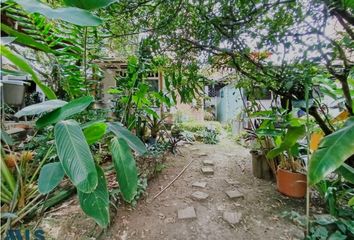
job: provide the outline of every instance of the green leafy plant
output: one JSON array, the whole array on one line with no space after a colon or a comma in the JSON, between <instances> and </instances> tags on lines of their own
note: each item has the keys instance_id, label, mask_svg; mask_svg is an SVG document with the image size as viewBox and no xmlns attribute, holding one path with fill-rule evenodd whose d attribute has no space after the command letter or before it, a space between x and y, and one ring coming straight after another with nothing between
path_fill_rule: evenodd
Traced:
<instances>
[{"instance_id":1,"label":"green leafy plant","mask_svg":"<svg viewBox=\"0 0 354 240\"><path fill-rule=\"evenodd\" d=\"M281 160L280 167L287 169L288 169L294 172L301 170L299 167L298 162L294 161L299 157L299 146L297 142L301 136L302 137L305 133L305 127L306 126L303 125L299 126L289 126L286 131L285 135L281 138L277 138L279 139L278 145L267 153L267 157L272 159L278 156L280 156L280 162Z\"/></svg>"},{"instance_id":2,"label":"green leafy plant","mask_svg":"<svg viewBox=\"0 0 354 240\"><path fill-rule=\"evenodd\" d=\"M83 125L71 118L79 116L93 101L93 97L82 97L68 102L57 100L54 91L42 83L30 65L21 57L11 51L1 44L1 51L5 57L15 64L20 70L31 75L36 84L40 87L50 101L30 106L17 113L17 117L40 115L36 122L36 127L41 130L48 129L53 135L59 160L45 164L49 153L41 161L31 178L31 184L35 181L38 174L38 188L39 192L38 199L43 195L49 194L61 181L65 174L77 189L81 206L84 212L93 218L102 227L106 227L109 223L109 206L107 185L103 171L94 161L89 144L93 144L101 140L105 135L114 136L117 142L113 141L111 149L115 160L115 168L122 172L117 175L117 180L120 184L123 197L127 202L131 202L135 197L137 190L137 171L131 148L142 154L146 151L145 146L139 139L117 123L110 123L102 122ZM80 83L84 82L87 94L90 88L87 80L88 32L87 26L98 26L103 21L91 13L78 7L91 10L107 6L115 1L98 1L85 2L81 7L79 1L65 2L76 7L60 8L53 8L36 0L28 0L24 1L15 1L18 5L8 0L0 11L6 13L6 19L13 19L10 23L15 22L19 24L20 28L14 28L1 24L7 34L16 37L16 42L37 50L56 55L59 63L71 68L66 69L65 78L69 84L64 88L71 99L83 94ZM3 167L4 174L8 173L8 188L13 189L14 181L22 182L21 175L24 171L20 168L18 175L11 178L12 174ZM70 26L57 29L53 27L47 19L58 20L56 26L64 26L60 21L65 21L84 28ZM77 36L84 35L83 46L76 40L81 38L63 37L63 29L70 30L68 35ZM16 200L18 196L7 196L1 199L8 202ZM70 79L76 79L79 84L71 84ZM22 189L19 198L23 203ZM125 154L114 152L119 150L125 152ZM83 75L76 74L83 69ZM11 190L14 195L18 190ZM52 147L47 151L53 151ZM127 176L130 181L126 182ZM59 81L59 86L63 89Z\"/></svg>"},{"instance_id":3,"label":"green leafy plant","mask_svg":"<svg viewBox=\"0 0 354 240\"><path fill-rule=\"evenodd\" d=\"M318 150L315 151L312 156L309 165L309 182L312 186L317 183L321 180L325 178L329 173L338 169L339 174L341 172L348 173L347 178L353 178L353 174L354 172L351 167L345 164L345 161L354 154L354 144L353 140L354 136L354 118L350 117L341 129L323 138L319 146Z\"/></svg>"},{"instance_id":4,"label":"green leafy plant","mask_svg":"<svg viewBox=\"0 0 354 240\"><path fill-rule=\"evenodd\" d=\"M127 72L125 77L119 76L116 79L117 83L117 87L110 89L109 92L114 96L115 106L115 112L118 119L130 129L134 129L139 137L152 142L156 140L161 129L164 123L164 117L160 114L156 113L164 107L168 108L172 106L170 99L162 89L155 89L149 82L149 74L154 74L158 71L155 68L153 59L147 59L141 56L129 56L127 63ZM148 131L149 129L151 131L147 137Z\"/></svg>"},{"instance_id":5,"label":"green leafy plant","mask_svg":"<svg viewBox=\"0 0 354 240\"><path fill-rule=\"evenodd\" d=\"M122 195L125 201L131 202L135 196L137 189L137 182L138 180L137 171L134 159L131 152L128 150L130 149L128 143L122 138L118 138L114 137L111 142L111 150L113 154L113 160L116 171L119 174L117 179L120 185L121 189Z\"/></svg>"},{"instance_id":6,"label":"green leafy plant","mask_svg":"<svg viewBox=\"0 0 354 240\"><path fill-rule=\"evenodd\" d=\"M40 170L44 163L48 161L53 151L53 146L50 146L45 150L43 155L39 158L39 162L35 161L34 156L34 152L30 151L22 151L17 147L17 143L12 140L10 136L5 133L7 132L1 132L1 153L0 157L1 181L1 190L0 199L2 206L4 209L4 214L13 215L13 217L9 218L1 219L1 234L5 232L8 228L27 217L32 215L39 210L39 206L44 206L44 200L38 189L51 188L50 184L47 184L47 178L45 182L39 186L35 184ZM58 192L56 197L51 196L47 198L46 207L50 207L67 196L67 194L62 195L62 193L69 189L64 189L62 192ZM55 172L53 177L50 172L50 177L56 178L61 178L60 173Z\"/></svg>"},{"instance_id":7,"label":"green leafy plant","mask_svg":"<svg viewBox=\"0 0 354 240\"><path fill-rule=\"evenodd\" d=\"M111 4L117 1L118 0L103 0L99 1L93 0L84 1L80 0L64 0L64 3L68 6L70 6L88 10L95 10L101 8L106 7Z\"/></svg>"},{"instance_id":8,"label":"green leafy plant","mask_svg":"<svg viewBox=\"0 0 354 240\"><path fill-rule=\"evenodd\" d=\"M118 123L107 123L103 121L86 124L81 124L74 120L69 118L85 110L93 101L93 97L83 97L69 102L60 107L53 110L53 106L49 103L45 104L41 103L24 108L18 113L24 116L34 114L42 114L40 118L36 121L36 126L43 128L54 124L54 138L57 152L60 162L49 163L43 166L40 172L38 185L40 193L47 194L55 188L61 181L65 173L78 191L79 198L81 207L86 214L91 217L102 227L106 227L109 223L109 209L108 192L104 175L100 167L95 164L89 145L99 141L106 133L109 136L114 135L111 142L111 151L121 193L125 201L130 202L134 199L137 191L137 171L134 158L131 151L132 148L140 154L144 154L146 150L145 146L139 139Z\"/></svg>"},{"instance_id":9,"label":"green leafy plant","mask_svg":"<svg viewBox=\"0 0 354 240\"><path fill-rule=\"evenodd\" d=\"M327 179L323 180L316 184L315 188L318 192L324 201L327 212L331 214L332 216L337 217L344 211L348 211L349 212L354 211L350 202L351 198L353 198L354 192L352 184L346 181L343 181L340 176L331 179Z\"/></svg>"},{"instance_id":10,"label":"green leafy plant","mask_svg":"<svg viewBox=\"0 0 354 240\"><path fill-rule=\"evenodd\" d=\"M209 144L217 144L219 141L218 135L217 131L213 128L211 128L209 127L202 131L202 139L204 143Z\"/></svg>"},{"instance_id":11,"label":"green leafy plant","mask_svg":"<svg viewBox=\"0 0 354 240\"><path fill-rule=\"evenodd\" d=\"M183 140L189 143L191 143L195 141L196 140L195 137L195 133L187 131L183 131L180 133L182 138L183 138Z\"/></svg>"},{"instance_id":12,"label":"green leafy plant","mask_svg":"<svg viewBox=\"0 0 354 240\"><path fill-rule=\"evenodd\" d=\"M298 142L305 134L305 127L303 119L294 118L291 113L288 113L281 109L271 109L273 110L259 111L252 113L251 117L254 117L258 126L256 130L247 129L247 133L246 140L256 142L255 146L259 146L257 150L261 150L267 157L269 165L275 175L278 167L290 170L294 172L303 171L303 166L302 161L300 158L300 145Z\"/></svg>"},{"instance_id":13,"label":"green leafy plant","mask_svg":"<svg viewBox=\"0 0 354 240\"><path fill-rule=\"evenodd\" d=\"M72 7L54 9L36 0L24 0L26 1L18 0L13 0L19 4L27 11L31 13L39 13L45 16L50 19L60 20L64 21L81 26L96 26L101 24L102 20L96 16L95 16L88 11L77 8L70 8Z\"/></svg>"},{"instance_id":14,"label":"green leafy plant","mask_svg":"<svg viewBox=\"0 0 354 240\"><path fill-rule=\"evenodd\" d=\"M184 122L177 124L178 128L179 128L182 130L192 132L201 132L205 130L206 128L210 127L214 128L217 133L220 134L222 129L222 124L221 126L220 122L214 121L205 121L201 122L195 121L187 121L189 122Z\"/></svg>"},{"instance_id":15,"label":"green leafy plant","mask_svg":"<svg viewBox=\"0 0 354 240\"><path fill-rule=\"evenodd\" d=\"M95 46L100 40L100 34L97 34L97 29L93 28L87 29L88 25L96 27L102 23L101 19L93 15L86 10L74 7L53 9L44 4L34 0L27 0L25 1L17 1L18 5L8 1L5 3L5 7L1 9L3 15L6 20L1 25L3 31L10 36L14 36L14 43L22 45L41 52L35 54L46 55L50 63L51 73L47 73L47 71L40 71L40 74L44 76L50 83L55 85L58 96L71 99L82 96L92 91L97 91L96 86L101 77L100 70L96 64L92 63L93 59L97 57L97 52ZM39 57L37 61L46 66L48 62L42 62ZM63 21L58 21L57 16L61 16ZM56 21L47 21L53 17ZM66 20L72 24L63 23Z\"/></svg>"},{"instance_id":16,"label":"green leafy plant","mask_svg":"<svg viewBox=\"0 0 354 240\"><path fill-rule=\"evenodd\" d=\"M310 224L311 228L308 234L305 238L307 240L315 240L338 239L349 239L354 237L354 228L353 221L352 222L354 211L350 210L346 212L342 210L340 216L336 217L326 214L320 214L315 216L311 219ZM306 218L295 211L289 212L283 212L282 217L288 218L301 227L305 227L306 223Z\"/></svg>"},{"instance_id":17,"label":"green leafy plant","mask_svg":"<svg viewBox=\"0 0 354 240\"><path fill-rule=\"evenodd\" d=\"M78 191L78 195L80 203L82 209L86 214L94 219L102 227L107 227L110 221L109 210L109 195L107 187L107 184L103 170L98 166L96 166L97 173L98 177L98 183L96 187L93 191L87 193Z\"/></svg>"}]
</instances>

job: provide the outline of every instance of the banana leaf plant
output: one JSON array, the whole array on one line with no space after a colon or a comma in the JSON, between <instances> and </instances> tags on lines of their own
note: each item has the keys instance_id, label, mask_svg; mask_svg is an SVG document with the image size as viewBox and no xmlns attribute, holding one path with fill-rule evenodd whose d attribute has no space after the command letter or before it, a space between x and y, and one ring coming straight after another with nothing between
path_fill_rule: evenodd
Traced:
<instances>
[{"instance_id":1,"label":"banana leaf plant","mask_svg":"<svg viewBox=\"0 0 354 240\"><path fill-rule=\"evenodd\" d=\"M85 123L80 123L71 118L76 114L83 112L94 101L93 97L86 96L71 101L67 103L62 101L54 100L50 100L43 103L32 105L23 109L15 115L22 116L41 114L36 123L36 127L40 129L50 126L54 126L55 143L58 155L60 161L46 164L41 169L38 181L38 188L40 193L47 194L57 187L64 177L66 175L77 189L80 205L82 209L86 214L94 219L100 226L104 228L108 226L110 221L109 212L109 197L107 185L103 170L94 160L89 145L98 142L107 134L111 137L110 146L114 167L116 171L118 181L123 199L127 202L131 202L134 198L137 192L138 176L136 164L132 153L132 149L141 155L146 152L146 148L139 138L134 135L127 129L117 122L110 122L100 121Z\"/></svg>"},{"instance_id":2,"label":"banana leaf plant","mask_svg":"<svg viewBox=\"0 0 354 240\"><path fill-rule=\"evenodd\" d=\"M354 184L354 168L345 163L346 160L354 155L354 117L350 117L345 123L342 128L327 136L322 139L318 148L313 154L310 161L308 171L309 184L314 185L318 183L326 177L331 172L335 171L344 177L348 181Z\"/></svg>"},{"instance_id":3,"label":"banana leaf plant","mask_svg":"<svg viewBox=\"0 0 354 240\"><path fill-rule=\"evenodd\" d=\"M23 7L27 12L32 13L38 13L45 16L46 18L56 20L61 20L73 24L84 27L91 26L97 26L101 24L102 20L98 17L94 15L90 12L84 9L81 9L73 5L75 7L52 8L48 5L41 2L37 0L8 0L8 2L15 2ZM98 3L92 5L96 6L101 7L108 5L108 3L103 5L99 3L99 1L94 1Z\"/></svg>"}]
</instances>

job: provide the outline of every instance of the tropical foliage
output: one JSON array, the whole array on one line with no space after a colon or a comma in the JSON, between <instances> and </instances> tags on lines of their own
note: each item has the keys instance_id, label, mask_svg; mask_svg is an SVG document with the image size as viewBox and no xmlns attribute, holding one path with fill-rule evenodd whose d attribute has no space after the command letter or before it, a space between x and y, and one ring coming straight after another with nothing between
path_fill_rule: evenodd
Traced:
<instances>
[{"instance_id":1,"label":"tropical foliage","mask_svg":"<svg viewBox=\"0 0 354 240\"><path fill-rule=\"evenodd\" d=\"M334 217L326 220L316 219L314 226L322 225L309 232L309 240L324 229L323 225L340 228L326 235L340 238L354 228L351 221L343 217L342 209L353 209L354 159L354 63L353 59L354 39L354 1L342 0L280 1L264 0L244 1L214 0L204 1L116 0L88 1L72 0L3 0L1 4L1 53L14 69L1 69L1 75L29 76L44 95L43 102L25 107L13 116L19 119L30 117L35 120L35 133L26 140L24 144L18 144L1 129L1 203L8 206L7 224L1 227L2 233L41 205L43 211L76 190L82 210L104 228L110 224L110 194L106 177L108 171L102 162L101 150L107 151L123 200L132 204L140 196L142 187L135 158L147 152L146 144L153 153L160 144L169 146L173 152L181 139L191 142L199 135L205 143L216 144L221 130L221 124L189 122L179 123L170 130L167 121L169 111L179 103L201 102L205 88L210 82L202 70L206 68L228 71L240 92L248 121L247 138L254 140L266 154L274 173L279 166L294 171L306 169L309 187L316 189L325 201L327 210ZM126 75L115 76L116 85L103 93L101 87L103 75L97 60L124 55L126 62ZM269 90L274 99L269 109L264 109L256 97ZM317 148L310 152L310 136L314 131L324 135ZM111 94L112 103L105 105L106 109L96 109L103 94ZM68 179L70 187L56 193L64 179ZM334 105L341 113L336 117L330 113ZM325 105L325 98L333 98L333 106ZM151 76L158 76L157 86L151 82Z\"/></svg>"},{"instance_id":2,"label":"tropical foliage","mask_svg":"<svg viewBox=\"0 0 354 240\"><path fill-rule=\"evenodd\" d=\"M65 174L77 189L79 196L81 206L84 212L95 219L97 223L106 228L109 223L109 203L107 186L101 167L97 166L93 158L89 145L101 139L108 128L108 132L112 132L116 137L112 139L111 148L115 168L117 172L117 180L120 186L123 197L127 202L131 202L136 195L138 178L137 171L134 158L131 152L131 148L143 155L146 151L145 145L139 139L117 123L92 122L82 130L82 125L73 119L67 119L74 115L84 111L93 101L93 97L83 97L67 103L61 107L55 109L48 103L42 103L27 107L20 111L21 115L43 114L36 122L37 128L43 128L54 124L54 136L56 148L60 162L49 163L43 166L40 173L38 183L40 193L47 194L55 188L61 181ZM47 109L42 106L49 106Z\"/></svg>"}]
</instances>

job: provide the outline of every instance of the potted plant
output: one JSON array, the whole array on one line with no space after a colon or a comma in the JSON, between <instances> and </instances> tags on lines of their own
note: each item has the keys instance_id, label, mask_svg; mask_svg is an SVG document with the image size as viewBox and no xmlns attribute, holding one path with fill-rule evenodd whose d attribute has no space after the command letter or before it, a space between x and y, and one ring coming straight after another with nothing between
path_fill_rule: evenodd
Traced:
<instances>
[{"instance_id":1,"label":"potted plant","mask_svg":"<svg viewBox=\"0 0 354 240\"><path fill-rule=\"evenodd\" d=\"M285 132L285 134L277 138L277 146L267 153L267 158L271 159L278 158L279 163L276 175L278 191L290 197L301 198L305 197L306 191L306 177L304 165L300 155L298 140L305 134L305 125L299 125L297 126L288 126Z\"/></svg>"},{"instance_id":2,"label":"potted plant","mask_svg":"<svg viewBox=\"0 0 354 240\"><path fill-rule=\"evenodd\" d=\"M273 178L272 172L268 162L268 159L266 157L266 153L264 149L258 145L257 141L254 141L253 145L251 148L250 153L252 157L252 170L253 176L257 177L258 178L268 180L272 180Z\"/></svg>"},{"instance_id":3,"label":"potted plant","mask_svg":"<svg viewBox=\"0 0 354 240\"><path fill-rule=\"evenodd\" d=\"M252 170L253 176L257 177L258 178L268 180L272 180L276 173L276 169L274 166L273 160L267 159L266 154L269 150L269 137L258 135L257 132L251 129L246 129L247 134L246 141L250 141L250 149L251 147L250 153L252 157Z\"/></svg>"}]
</instances>

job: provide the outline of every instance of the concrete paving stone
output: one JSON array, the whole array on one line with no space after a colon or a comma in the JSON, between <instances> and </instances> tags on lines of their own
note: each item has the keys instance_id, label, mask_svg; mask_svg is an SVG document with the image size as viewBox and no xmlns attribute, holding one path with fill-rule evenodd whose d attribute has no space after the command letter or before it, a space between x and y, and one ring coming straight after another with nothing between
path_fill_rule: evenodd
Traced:
<instances>
[{"instance_id":1,"label":"concrete paving stone","mask_svg":"<svg viewBox=\"0 0 354 240\"><path fill-rule=\"evenodd\" d=\"M213 175L214 173L214 172L213 168L209 167L202 167L201 170L203 174L208 175Z\"/></svg>"},{"instance_id":2,"label":"concrete paving stone","mask_svg":"<svg viewBox=\"0 0 354 240\"><path fill-rule=\"evenodd\" d=\"M224 212L223 215L223 219L227 222L232 225L236 224L240 222L242 218L242 213L234 212Z\"/></svg>"},{"instance_id":3,"label":"concrete paving stone","mask_svg":"<svg viewBox=\"0 0 354 240\"><path fill-rule=\"evenodd\" d=\"M200 201L206 200L209 196L209 194L199 191L197 191L191 194L192 199Z\"/></svg>"},{"instance_id":4,"label":"concrete paving stone","mask_svg":"<svg viewBox=\"0 0 354 240\"><path fill-rule=\"evenodd\" d=\"M192 187L205 188L207 184L207 182L201 182L197 181L199 182L194 182L192 185Z\"/></svg>"},{"instance_id":5,"label":"concrete paving stone","mask_svg":"<svg viewBox=\"0 0 354 240\"><path fill-rule=\"evenodd\" d=\"M204 160L203 163L204 166L214 166L214 161L210 160Z\"/></svg>"},{"instance_id":6,"label":"concrete paving stone","mask_svg":"<svg viewBox=\"0 0 354 240\"><path fill-rule=\"evenodd\" d=\"M196 213L194 207L187 207L187 208L179 210L178 211L178 219L192 219L196 218Z\"/></svg>"},{"instance_id":7,"label":"concrete paving stone","mask_svg":"<svg viewBox=\"0 0 354 240\"><path fill-rule=\"evenodd\" d=\"M241 183L235 180L229 179L225 179L225 182L228 183L228 184L233 186L238 185Z\"/></svg>"},{"instance_id":8,"label":"concrete paving stone","mask_svg":"<svg viewBox=\"0 0 354 240\"><path fill-rule=\"evenodd\" d=\"M245 196L238 190L237 189L228 191L225 192L228 197L232 200L240 198L242 198Z\"/></svg>"},{"instance_id":9,"label":"concrete paving stone","mask_svg":"<svg viewBox=\"0 0 354 240\"><path fill-rule=\"evenodd\" d=\"M208 156L206 153L199 153L198 156L201 157Z\"/></svg>"}]
</instances>

